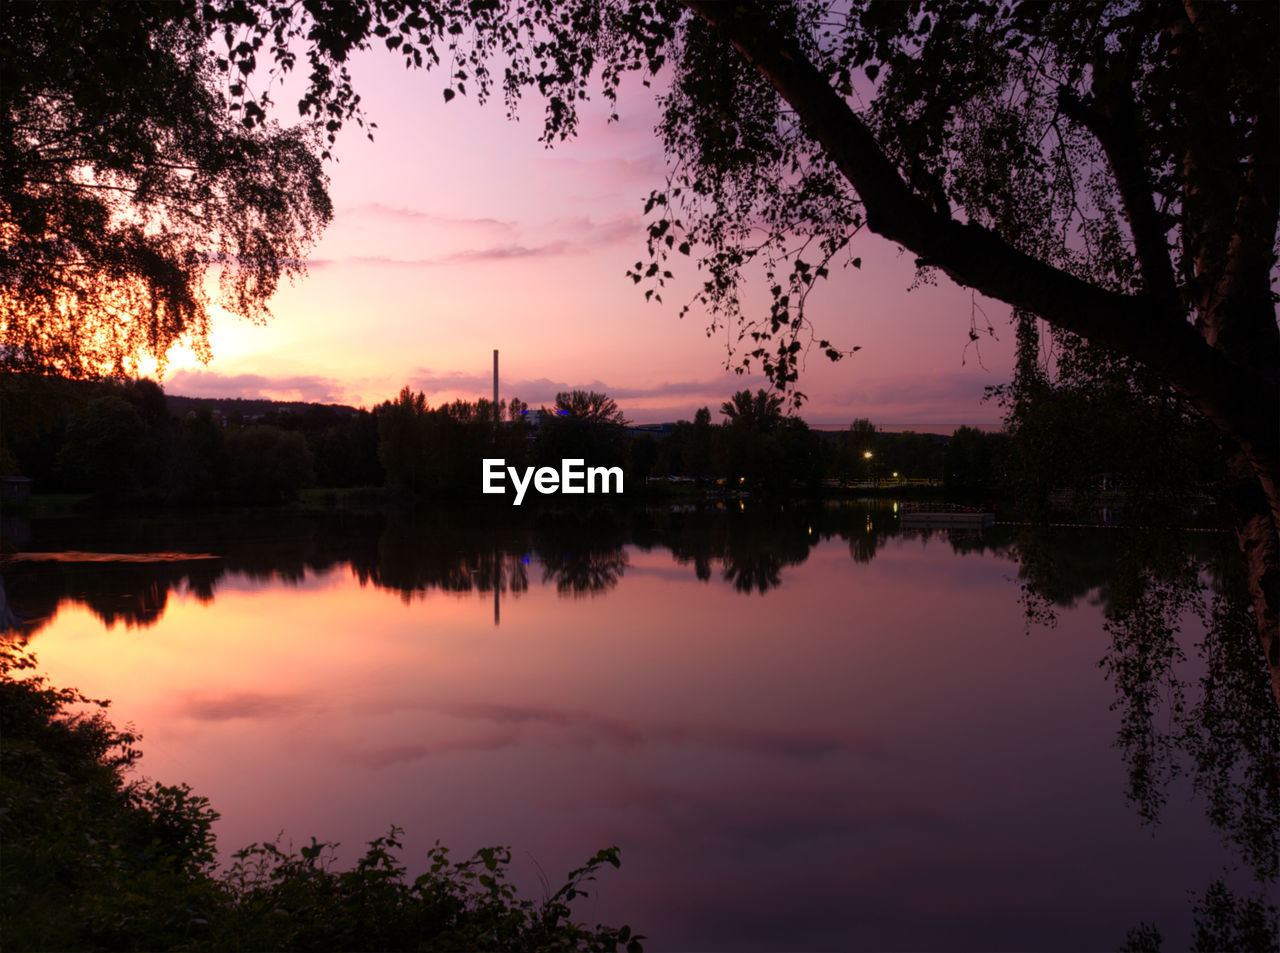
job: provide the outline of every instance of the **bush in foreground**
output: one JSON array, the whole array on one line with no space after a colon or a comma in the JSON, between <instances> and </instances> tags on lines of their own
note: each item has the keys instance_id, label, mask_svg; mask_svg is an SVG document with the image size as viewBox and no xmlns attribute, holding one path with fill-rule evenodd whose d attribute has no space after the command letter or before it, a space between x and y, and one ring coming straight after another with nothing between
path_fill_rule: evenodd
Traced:
<instances>
[{"instance_id":1,"label":"bush in foreground","mask_svg":"<svg viewBox=\"0 0 1280 953\"><path fill-rule=\"evenodd\" d=\"M103 712L107 705L73 690L51 688L43 678L14 674L34 667L31 657L0 648L0 930L6 949L151 950L510 950L641 951L640 939L627 928L587 927L572 921L571 905L603 865L619 866L619 849L607 847L569 875L563 887L539 901L520 898L504 877L512 856L509 848L483 848L466 861L453 861L439 844L428 853L429 869L411 881L398 859L400 829L374 841L352 870L333 870L333 845L315 841L295 853L271 844L255 844L236 853L230 869L218 871L212 825L218 814L186 786L167 786L128 778L139 755L136 733L116 729Z\"/></svg>"}]
</instances>

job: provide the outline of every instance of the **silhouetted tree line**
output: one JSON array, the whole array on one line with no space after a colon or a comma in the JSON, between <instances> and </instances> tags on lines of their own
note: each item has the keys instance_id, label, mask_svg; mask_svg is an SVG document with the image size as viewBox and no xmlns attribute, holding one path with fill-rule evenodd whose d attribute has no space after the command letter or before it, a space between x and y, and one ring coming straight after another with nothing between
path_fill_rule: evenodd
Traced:
<instances>
[{"instance_id":1,"label":"silhouetted tree line","mask_svg":"<svg viewBox=\"0 0 1280 953\"><path fill-rule=\"evenodd\" d=\"M732 486L771 493L815 490L822 481L837 480L846 483L863 483L902 479L926 480L951 483L945 461L948 437L913 432L883 433L867 419L855 420L847 431L836 433L814 431L799 417L784 413L780 395L760 389L739 391L721 405L722 424L714 425L709 407L698 410L693 421L680 421L657 445L652 474L661 477L686 477L701 485L723 480ZM1003 457L991 453L987 470L980 474L963 473L955 488L996 487L1002 474Z\"/></svg>"},{"instance_id":2,"label":"silhouetted tree line","mask_svg":"<svg viewBox=\"0 0 1280 953\"><path fill-rule=\"evenodd\" d=\"M103 502L198 504L224 503L278 503L295 499L302 488L318 484L339 487L381 484L383 474L377 462L377 423L372 413L316 405L246 417L238 412L216 413L207 403L175 416L160 386L151 380L79 382L47 377L10 377L0 380L0 411L5 422L1 462L33 479L41 491L90 492Z\"/></svg>"},{"instance_id":3,"label":"silhouetted tree line","mask_svg":"<svg viewBox=\"0 0 1280 953\"><path fill-rule=\"evenodd\" d=\"M632 429L611 397L587 390L560 393L552 407L534 412L520 399L499 402L458 400L434 407L410 387L369 410L321 404L181 401L182 413L172 414L173 402L150 380L83 382L11 376L0 381L0 468L32 477L40 490L90 492L103 501L184 504L288 502L306 487L384 487L406 499L479 498L482 460L494 456L517 468L559 465L566 458L583 458L591 466L622 467L628 494L642 492L650 478L686 480L700 487L779 495L819 491L824 481L857 485L926 480L960 494L1016 498L1028 515L1047 516L1051 503L1083 512L1098 505L1104 492L1119 492L1140 520L1205 495L1215 484L1213 438L1166 393L1154 396L1101 373L1051 385L1035 376L1033 358L1023 361L1013 384L997 390L1009 413L1007 430L991 433L963 425L951 435L883 432L863 417L839 433L813 431L801 418L784 412L781 397L764 389L739 391L721 405L718 425L707 406L662 432Z\"/></svg>"},{"instance_id":4,"label":"silhouetted tree line","mask_svg":"<svg viewBox=\"0 0 1280 953\"><path fill-rule=\"evenodd\" d=\"M868 420L857 420L846 433L815 432L798 417L783 413L781 397L764 390L737 392L719 409L724 421L716 425L707 406L663 433L632 429L611 397L582 390L559 393L554 404L532 414L524 401L472 401L458 400L431 408L424 395L409 388L369 410L329 405L256 401L174 402L151 380L86 382L11 376L0 382L0 412L7 424L0 436L0 468L32 477L41 491L89 492L105 503L161 503L185 505L288 502L306 487L384 487L410 500L479 497L482 459L499 457L515 468L558 466L564 458L581 458L592 466L623 468L627 493L642 491L650 477L686 479L700 486L782 495L815 490L823 480L931 479L959 489L997 490L1005 476L1007 454L1003 437L963 427L950 442L939 435L879 432Z\"/></svg>"}]
</instances>

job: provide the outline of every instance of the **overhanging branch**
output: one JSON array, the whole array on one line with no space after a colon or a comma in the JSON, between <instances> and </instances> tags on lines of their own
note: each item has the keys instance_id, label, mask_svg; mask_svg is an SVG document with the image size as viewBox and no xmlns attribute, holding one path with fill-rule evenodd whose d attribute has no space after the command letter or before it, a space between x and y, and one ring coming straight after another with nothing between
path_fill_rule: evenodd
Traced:
<instances>
[{"instance_id":1,"label":"overhanging branch","mask_svg":"<svg viewBox=\"0 0 1280 953\"><path fill-rule=\"evenodd\" d=\"M1038 315L1052 324L1140 361L1180 389L1210 418L1245 444L1247 453L1274 461L1279 451L1280 389L1275 380L1232 362L1205 342L1181 315L1170 315L1151 294L1127 295L1112 292L1069 274L1023 252L980 224L955 222L914 194L863 122L807 58L795 39L781 34L760 14L737 4L682 0L686 7L717 29L771 84L792 107L863 201L868 228L912 251L928 265L939 268L960 284Z\"/></svg>"}]
</instances>

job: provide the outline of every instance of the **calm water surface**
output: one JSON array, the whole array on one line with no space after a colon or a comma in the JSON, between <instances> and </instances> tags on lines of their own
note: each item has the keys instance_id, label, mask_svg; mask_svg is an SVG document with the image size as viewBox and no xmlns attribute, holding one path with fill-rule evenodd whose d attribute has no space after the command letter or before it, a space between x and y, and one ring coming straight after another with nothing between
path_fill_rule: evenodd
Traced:
<instances>
[{"instance_id":1,"label":"calm water surface","mask_svg":"<svg viewBox=\"0 0 1280 953\"><path fill-rule=\"evenodd\" d=\"M1189 896L1238 864L1184 778L1166 786L1159 824L1143 824L1129 799L1129 764L1116 742L1124 708L1100 664L1113 640L1103 628L1118 530L1060 536L1056 625L1029 625L1017 531L998 527L983 534L902 532L890 505L573 517L545 514L519 526L455 514L414 518L237 514L178 523L173 518L11 524L6 535L24 551L212 552L219 560L170 564L16 562L4 574L11 608L28 621L29 645L52 682L113 699L112 718L142 730L145 775L190 784L219 810L218 841L226 853L255 840L336 840L345 863L392 824L403 826L410 869L437 838L462 856L490 843L513 846L515 880L534 895L605 845L620 845L623 862L576 911L583 920L632 924L654 949L1113 949L1139 921L1156 922L1175 950L1191 931ZM1188 616L1178 640L1189 650L1203 630Z\"/></svg>"}]
</instances>

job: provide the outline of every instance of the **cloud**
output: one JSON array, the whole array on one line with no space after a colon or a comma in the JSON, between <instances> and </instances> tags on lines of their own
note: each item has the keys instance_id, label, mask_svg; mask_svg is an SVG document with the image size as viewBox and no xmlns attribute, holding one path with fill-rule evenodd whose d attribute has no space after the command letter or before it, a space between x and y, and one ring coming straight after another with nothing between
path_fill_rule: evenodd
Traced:
<instances>
[{"instance_id":1,"label":"cloud","mask_svg":"<svg viewBox=\"0 0 1280 953\"><path fill-rule=\"evenodd\" d=\"M257 374L226 375L211 371L193 370L178 370L164 381L164 389L168 394L206 398L232 398L290 400L330 403L340 402L344 387L338 380L315 375L298 375L279 377L269 377Z\"/></svg>"},{"instance_id":2,"label":"cloud","mask_svg":"<svg viewBox=\"0 0 1280 953\"><path fill-rule=\"evenodd\" d=\"M311 259L306 262L308 268L329 268L347 265L413 269L432 268L511 260L557 258L568 255L585 253L588 249L580 245L564 241L552 241L539 245L511 244L465 249L431 257L404 258L387 255L363 255L324 259Z\"/></svg>"},{"instance_id":3,"label":"cloud","mask_svg":"<svg viewBox=\"0 0 1280 953\"><path fill-rule=\"evenodd\" d=\"M634 785L613 795L628 806L643 808L644 813L662 818L681 837L717 838L733 843L752 843L765 851L805 840L826 840L851 835L863 839L882 835L891 829L936 833L947 824L926 802L849 777L841 786L843 790L835 798L829 783L815 784L811 777L801 774L761 780L757 785L726 791L715 783L700 787L680 785Z\"/></svg>"},{"instance_id":4,"label":"cloud","mask_svg":"<svg viewBox=\"0 0 1280 953\"><path fill-rule=\"evenodd\" d=\"M234 692L212 697L190 696L179 706L178 715L202 721L224 721L240 718L268 718L295 713L307 703L297 696L267 694L255 692Z\"/></svg>"},{"instance_id":5,"label":"cloud","mask_svg":"<svg viewBox=\"0 0 1280 953\"><path fill-rule=\"evenodd\" d=\"M993 403L981 403L985 387L1000 382L1000 378L981 376L971 373L951 373L915 376L899 375L868 380L856 386L839 390L823 398L819 406L806 415L813 422L832 422L844 425L855 417L869 416L875 424L888 430L899 430L905 427L951 430L962 424L998 424L1002 411Z\"/></svg>"},{"instance_id":6,"label":"cloud","mask_svg":"<svg viewBox=\"0 0 1280 953\"><path fill-rule=\"evenodd\" d=\"M530 246L517 244L479 249L469 249L449 254L435 260L435 264L464 264L525 258L557 257L569 253L575 253L582 250L565 241L553 241L539 246Z\"/></svg>"},{"instance_id":7,"label":"cloud","mask_svg":"<svg viewBox=\"0 0 1280 953\"><path fill-rule=\"evenodd\" d=\"M987 382L972 374L952 373L927 376L903 375L871 379L857 386L838 391L831 396L833 400L848 403L853 402L911 404L951 402L972 397L976 391L979 395Z\"/></svg>"},{"instance_id":8,"label":"cloud","mask_svg":"<svg viewBox=\"0 0 1280 953\"><path fill-rule=\"evenodd\" d=\"M643 239L643 223L638 215L628 214L597 220L588 216L554 219L539 223L506 222L491 218L457 219L409 209L396 209L370 204L352 211L347 219L339 222L333 230L340 235L336 247L350 249L352 253L310 258L305 263L309 269L326 269L344 265L422 269L518 260L546 259L588 254L600 248Z\"/></svg>"},{"instance_id":9,"label":"cloud","mask_svg":"<svg viewBox=\"0 0 1280 953\"><path fill-rule=\"evenodd\" d=\"M666 724L639 726L591 713L543 706L524 706L495 703L463 702L412 704L407 707L439 713L466 722L480 722L494 727L496 731L470 737L407 745L369 753L376 764L387 764L464 751L488 750L520 743L524 734L541 729L551 731L554 741L578 748L608 748L633 751L645 748L697 746L724 749L767 758L814 762L846 754L878 759L886 753L879 740L852 730L834 734L734 727L710 727Z\"/></svg>"},{"instance_id":10,"label":"cloud","mask_svg":"<svg viewBox=\"0 0 1280 953\"><path fill-rule=\"evenodd\" d=\"M576 181L605 189L611 194L618 192L620 187L641 185L651 188L661 184L665 180L666 164L661 150L654 149L648 153L637 158L607 157L584 159L560 155L544 157L541 161L547 167L558 172L571 174Z\"/></svg>"},{"instance_id":11,"label":"cloud","mask_svg":"<svg viewBox=\"0 0 1280 953\"><path fill-rule=\"evenodd\" d=\"M513 221L502 220L489 217L469 218L452 217L401 206L397 207L379 203L367 203L359 205L344 207L337 210L336 215L346 219L372 219L385 222L401 222L422 225L445 226L451 228L471 228L512 233L516 231L518 225Z\"/></svg>"},{"instance_id":12,"label":"cloud","mask_svg":"<svg viewBox=\"0 0 1280 953\"><path fill-rule=\"evenodd\" d=\"M490 751L513 746L519 739L516 733L499 733L475 738L450 739L428 744L412 744L394 745L362 750L357 756L360 761L372 767L385 767L397 764L409 763L428 757L483 751Z\"/></svg>"}]
</instances>

